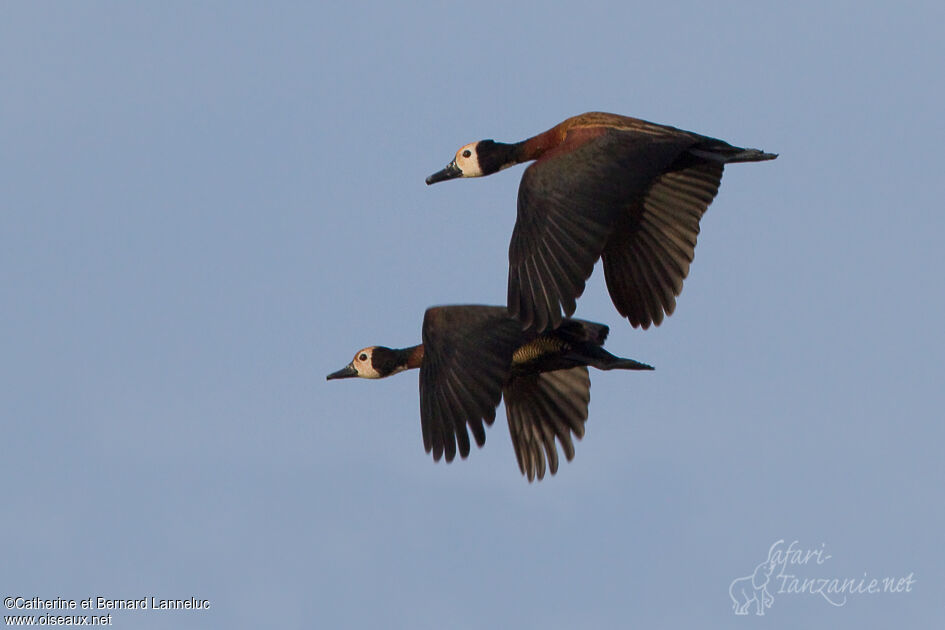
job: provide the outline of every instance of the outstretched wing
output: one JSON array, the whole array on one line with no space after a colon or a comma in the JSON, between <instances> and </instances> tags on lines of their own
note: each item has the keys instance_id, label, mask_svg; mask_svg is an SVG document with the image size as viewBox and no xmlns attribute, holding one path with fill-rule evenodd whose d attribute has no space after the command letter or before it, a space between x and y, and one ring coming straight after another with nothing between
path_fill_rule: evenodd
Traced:
<instances>
[{"instance_id":1,"label":"outstretched wing","mask_svg":"<svg viewBox=\"0 0 945 630\"><path fill-rule=\"evenodd\" d=\"M574 457L573 435L580 439L584 434L584 424L588 415L590 382L587 367L582 366L573 368L514 378L504 388L505 404L510 433L520 469L530 482L544 477L546 466L552 475L556 473L558 466L558 455L555 443L556 438L568 461Z\"/></svg>"},{"instance_id":2,"label":"outstretched wing","mask_svg":"<svg viewBox=\"0 0 945 630\"><path fill-rule=\"evenodd\" d=\"M420 392L421 422L424 447L437 461L445 454L446 461L453 461L458 449L463 459L470 453L470 443L467 424L479 446L485 444L484 422L491 425L495 416L495 410L501 398L502 388L509 376L512 355L522 339L520 324L509 317L506 308L474 305L433 307L426 311L423 326L424 359L420 369Z\"/></svg>"},{"instance_id":3,"label":"outstretched wing","mask_svg":"<svg viewBox=\"0 0 945 630\"><path fill-rule=\"evenodd\" d=\"M688 134L668 135L643 134L629 130L584 128L570 133L564 144L550 152L526 169L519 188L518 214L509 249L508 307L511 315L520 320L525 328L541 332L556 327L562 318L561 308L567 316L575 311L575 303L620 218L630 204L640 199L658 175L697 140Z\"/></svg>"},{"instance_id":4,"label":"outstretched wing","mask_svg":"<svg viewBox=\"0 0 945 630\"><path fill-rule=\"evenodd\" d=\"M694 255L701 218L717 194L723 170L723 163L687 156L681 158L666 172L659 176L642 197L633 201L621 214L602 254L606 282L613 302L620 313L635 327L648 328L650 324L660 325L665 315L672 314Z\"/></svg>"}]
</instances>

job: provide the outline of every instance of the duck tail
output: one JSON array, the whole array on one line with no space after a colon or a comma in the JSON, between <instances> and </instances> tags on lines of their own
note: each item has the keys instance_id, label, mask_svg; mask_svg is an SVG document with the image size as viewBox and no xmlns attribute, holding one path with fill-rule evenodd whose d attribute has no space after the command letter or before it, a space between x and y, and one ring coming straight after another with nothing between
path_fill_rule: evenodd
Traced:
<instances>
[{"instance_id":1,"label":"duck tail","mask_svg":"<svg viewBox=\"0 0 945 630\"><path fill-rule=\"evenodd\" d=\"M655 370L653 366L631 359L622 358L611 355L614 360L602 366L594 366L604 370L618 369L639 370Z\"/></svg>"},{"instance_id":2,"label":"duck tail","mask_svg":"<svg viewBox=\"0 0 945 630\"><path fill-rule=\"evenodd\" d=\"M583 349L583 357L589 365L601 370L623 369L634 370L655 370L652 366L635 360L619 357L598 346L591 346Z\"/></svg>"},{"instance_id":3,"label":"duck tail","mask_svg":"<svg viewBox=\"0 0 945 630\"><path fill-rule=\"evenodd\" d=\"M735 147L724 143L719 145L711 145L690 149L689 153L697 157L724 164L743 162L756 162L776 159L779 154L769 153L756 149Z\"/></svg>"}]
</instances>

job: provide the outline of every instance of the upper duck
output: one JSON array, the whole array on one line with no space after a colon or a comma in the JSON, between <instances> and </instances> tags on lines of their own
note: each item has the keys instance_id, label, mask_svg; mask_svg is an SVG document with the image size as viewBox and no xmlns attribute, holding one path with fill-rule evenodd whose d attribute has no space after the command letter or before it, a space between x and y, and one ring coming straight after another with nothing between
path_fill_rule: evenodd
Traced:
<instances>
[{"instance_id":1,"label":"upper duck","mask_svg":"<svg viewBox=\"0 0 945 630\"><path fill-rule=\"evenodd\" d=\"M361 349L347 366L327 376L327 380L352 377L375 379L420 367L420 413L424 447L438 461L444 454L447 462L454 460L457 450L464 459L470 452L469 427L479 447L485 442L484 423L491 426L500 400L504 395L509 429L520 470L530 480L543 478L547 466L552 475L557 471L558 459L555 437L570 462L575 453L571 435L582 438L588 409L590 384L587 365L604 370L618 369L653 370L652 366L612 355L602 347L608 333L608 326L577 319L564 318L555 329L541 333L526 332L504 307L476 305L455 305L428 308L423 319L422 344L401 349L373 346Z\"/></svg>"},{"instance_id":2,"label":"upper duck","mask_svg":"<svg viewBox=\"0 0 945 630\"><path fill-rule=\"evenodd\" d=\"M562 321L561 307L567 317L571 315L597 260L602 257L606 282L615 307L634 327L656 325L673 312L694 255L700 219L716 195L725 163L772 160L778 155L730 145L724 141L671 127L615 114L592 112L573 117L534 137L511 145L484 139L461 147L452 162L426 179L427 185L454 178L485 176L525 161L537 160L524 171L519 189L517 218L509 249L508 309L525 327L539 331L555 328Z\"/></svg>"}]
</instances>

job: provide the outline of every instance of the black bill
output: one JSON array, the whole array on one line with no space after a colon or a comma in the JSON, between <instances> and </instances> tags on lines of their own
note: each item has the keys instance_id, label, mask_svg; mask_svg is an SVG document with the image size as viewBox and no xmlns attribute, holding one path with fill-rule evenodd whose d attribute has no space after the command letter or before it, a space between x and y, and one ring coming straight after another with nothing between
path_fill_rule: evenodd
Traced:
<instances>
[{"instance_id":1,"label":"black bill","mask_svg":"<svg viewBox=\"0 0 945 630\"><path fill-rule=\"evenodd\" d=\"M340 379L345 378L356 377L358 374L357 370L352 364L348 364L348 365L341 369L326 376L326 380Z\"/></svg>"},{"instance_id":2,"label":"black bill","mask_svg":"<svg viewBox=\"0 0 945 630\"><path fill-rule=\"evenodd\" d=\"M456 178L461 176L462 172L454 160L448 164L445 168L437 172L426 178L426 184L429 185L439 182Z\"/></svg>"}]
</instances>

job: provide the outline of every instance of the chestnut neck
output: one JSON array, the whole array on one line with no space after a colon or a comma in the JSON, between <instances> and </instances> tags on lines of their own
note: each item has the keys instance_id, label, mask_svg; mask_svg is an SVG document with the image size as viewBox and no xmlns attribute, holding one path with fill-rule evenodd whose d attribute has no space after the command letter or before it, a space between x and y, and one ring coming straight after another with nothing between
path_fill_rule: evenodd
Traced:
<instances>
[{"instance_id":1,"label":"chestnut neck","mask_svg":"<svg viewBox=\"0 0 945 630\"><path fill-rule=\"evenodd\" d=\"M406 369L411 369L418 368L421 366L424 354L424 348L422 344L402 349L400 352L404 353L405 357L405 363Z\"/></svg>"},{"instance_id":2,"label":"chestnut neck","mask_svg":"<svg viewBox=\"0 0 945 630\"><path fill-rule=\"evenodd\" d=\"M517 144L519 156L518 162L538 159L545 153L561 144L564 140L567 130L562 123L544 132Z\"/></svg>"}]
</instances>

